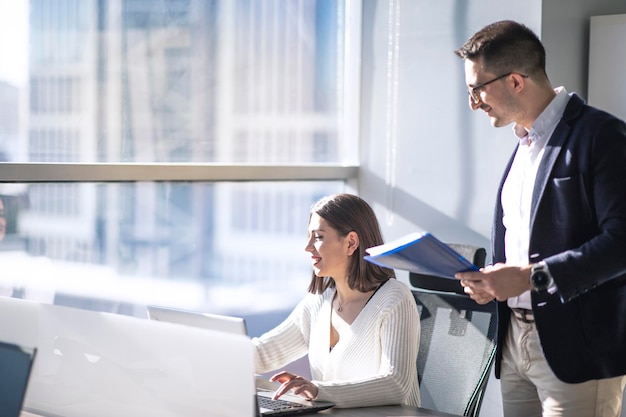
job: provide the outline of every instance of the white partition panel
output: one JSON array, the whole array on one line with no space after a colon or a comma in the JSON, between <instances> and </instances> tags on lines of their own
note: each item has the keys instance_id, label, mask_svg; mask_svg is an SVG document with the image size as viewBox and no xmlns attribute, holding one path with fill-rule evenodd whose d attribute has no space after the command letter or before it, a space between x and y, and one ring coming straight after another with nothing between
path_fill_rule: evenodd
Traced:
<instances>
[{"instance_id":1,"label":"white partition panel","mask_svg":"<svg viewBox=\"0 0 626 417\"><path fill-rule=\"evenodd\" d=\"M626 13L617 15L592 16L590 26L589 75L589 103L626 120L626 78L624 74L626 70Z\"/></svg>"}]
</instances>

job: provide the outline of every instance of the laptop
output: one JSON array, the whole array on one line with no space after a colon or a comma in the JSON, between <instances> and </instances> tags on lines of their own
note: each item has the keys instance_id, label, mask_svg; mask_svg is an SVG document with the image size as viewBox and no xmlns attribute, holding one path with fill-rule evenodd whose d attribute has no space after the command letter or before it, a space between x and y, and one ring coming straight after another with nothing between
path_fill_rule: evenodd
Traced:
<instances>
[{"instance_id":1,"label":"laptop","mask_svg":"<svg viewBox=\"0 0 626 417\"><path fill-rule=\"evenodd\" d=\"M205 329L230 333L248 335L244 318L221 315L156 306L147 306L148 319L191 326ZM285 394L275 400L271 398L279 385L257 377L256 386L257 406L257 416L265 417L274 416L289 416L312 413L333 407L335 403L323 401L309 401L297 395Z\"/></svg>"},{"instance_id":2,"label":"laptop","mask_svg":"<svg viewBox=\"0 0 626 417\"><path fill-rule=\"evenodd\" d=\"M36 348L29 348L4 342L0 342L0 416L5 417L19 417L22 409L30 376L36 353Z\"/></svg>"},{"instance_id":3,"label":"laptop","mask_svg":"<svg viewBox=\"0 0 626 417\"><path fill-rule=\"evenodd\" d=\"M255 395L253 350L249 337L154 321L136 317L33 302L29 300L0 297L0 339L24 346L37 346L36 359L31 373L23 409L24 416L53 416L74 417L99 416L170 417L176 416L195 417L219 416L224 417L255 416Z\"/></svg>"}]
</instances>

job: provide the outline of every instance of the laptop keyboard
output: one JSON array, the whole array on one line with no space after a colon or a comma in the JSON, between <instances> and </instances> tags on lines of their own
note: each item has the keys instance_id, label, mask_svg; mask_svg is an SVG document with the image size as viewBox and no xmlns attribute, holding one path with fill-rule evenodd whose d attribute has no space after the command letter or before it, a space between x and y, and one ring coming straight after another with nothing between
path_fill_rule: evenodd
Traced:
<instances>
[{"instance_id":1,"label":"laptop keyboard","mask_svg":"<svg viewBox=\"0 0 626 417\"><path fill-rule=\"evenodd\" d=\"M274 410L278 410L300 408L305 408L305 406L301 404L293 402L277 399L275 400L267 397L259 396L258 399L258 404L260 408L264 408Z\"/></svg>"}]
</instances>

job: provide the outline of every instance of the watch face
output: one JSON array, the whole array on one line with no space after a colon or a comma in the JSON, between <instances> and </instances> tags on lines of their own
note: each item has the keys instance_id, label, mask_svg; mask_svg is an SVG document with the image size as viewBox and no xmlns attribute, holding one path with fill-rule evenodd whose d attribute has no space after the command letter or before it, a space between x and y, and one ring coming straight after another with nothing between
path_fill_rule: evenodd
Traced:
<instances>
[{"instance_id":1,"label":"watch face","mask_svg":"<svg viewBox=\"0 0 626 417\"><path fill-rule=\"evenodd\" d=\"M532 276L532 282L534 286L538 289L542 289L546 287L547 286L549 282L549 278L548 274L542 271L536 271Z\"/></svg>"}]
</instances>

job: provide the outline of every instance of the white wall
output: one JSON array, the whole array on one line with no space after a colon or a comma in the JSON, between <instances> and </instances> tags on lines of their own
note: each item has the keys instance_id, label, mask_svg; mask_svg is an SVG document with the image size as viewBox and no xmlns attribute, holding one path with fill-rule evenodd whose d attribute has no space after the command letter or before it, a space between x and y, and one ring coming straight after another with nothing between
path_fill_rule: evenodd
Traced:
<instances>
[{"instance_id":1,"label":"white wall","mask_svg":"<svg viewBox=\"0 0 626 417\"><path fill-rule=\"evenodd\" d=\"M515 145L509 126L495 130L483 113L469 111L462 62L453 53L472 33L495 20L512 19L525 23L540 36L547 50L547 72L554 85L562 85L586 98L587 93L589 17L593 15L626 13L626 3L622 0L558 0L544 1L483 0L472 2L465 0L363 0L361 152L361 170L358 192L374 206L387 241L417 230L428 230L445 241L479 244L488 248L495 194L502 171ZM502 416L498 381L492 377L480 416Z\"/></svg>"},{"instance_id":2,"label":"white wall","mask_svg":"<svg viewBox=\"0 0 626 417\"><path fill-rule=\"evenodd\" d=\"M427 230L444 240L488 245L495 192L502 171L516 143L509 128L493 129L483 113L469 111L462 61L452 53L474 32L490 22L506 18L514 18L540 30L540 1L518 3L495 0L472 3L464 0L420 1L366 1L364 5L362 95L362 136L360 193L375 206L388 240L419 229Z\"/></svg>"},{"instance_id":3,"label":"white wall","mask_svg":"<svg viewBox=\"0 0 626 417\"><path fill-rule=\"evenodd\" d=\"M387 240L418 230L428 230L445 241L471 243L489 248L489 237L496 190L503 169L516 143L509 128L493 129L484 113L470 111L464 77L463 62L453 53L471 34L492 21L509 18L524 22L536 31L540 30L540 1L518 2L495 0L476 2L446 0L432 1L365 0L363 9L362 136L360 194L374 206ZM501 404L498 381L492 377L481 411L481 416L501 416Z\"/></svg>"}]
</instances>

